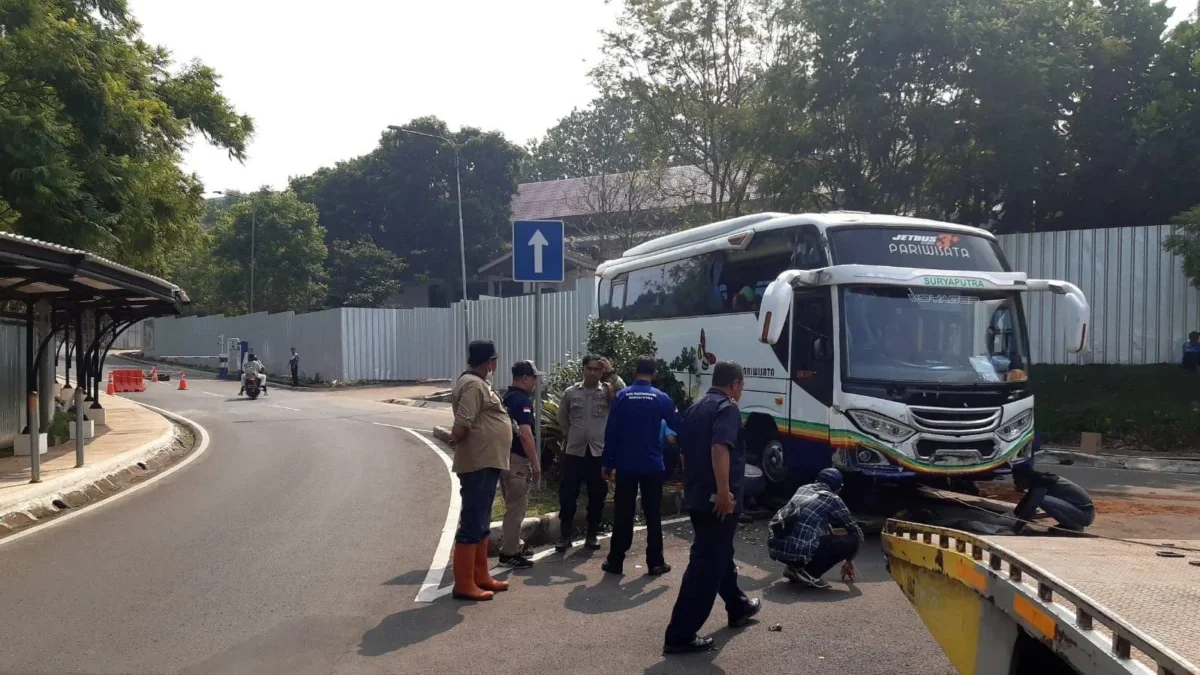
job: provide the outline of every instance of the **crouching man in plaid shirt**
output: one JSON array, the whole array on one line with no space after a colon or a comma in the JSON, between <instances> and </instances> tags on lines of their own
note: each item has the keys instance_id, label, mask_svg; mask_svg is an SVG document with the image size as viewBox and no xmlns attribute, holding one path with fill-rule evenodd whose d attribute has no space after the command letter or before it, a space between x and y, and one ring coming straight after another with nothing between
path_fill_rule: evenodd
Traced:
<instances>
[{"instance_id":1,"label":"crouching man in plaid shirt","mask_svg":"<svg viewBox=\"0 0 1200 675\"><path fill-rule=\"evenodd\" d=\"M856 571L853 561L864 538L863 532L838 494L843 482L841 473L835 468L826 468L818 473L817 482L800 487L788 503L774 515L770 522L770 533L767 544L770 558L786 565L784 576L791 581L815 588L829 588L830 584L820 577L839 562L844 562L841 571L843 579L853 580ZM842 532L834 534L834 528Z\"/></svg>"}]
</instances>

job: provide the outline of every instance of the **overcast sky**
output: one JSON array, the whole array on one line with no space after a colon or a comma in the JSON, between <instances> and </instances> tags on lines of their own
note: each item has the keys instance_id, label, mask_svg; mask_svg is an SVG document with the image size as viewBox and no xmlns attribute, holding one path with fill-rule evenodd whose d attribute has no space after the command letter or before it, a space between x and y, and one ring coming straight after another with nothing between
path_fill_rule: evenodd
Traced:
<instances>
[{"instance_id":1,"label":"overcast sky","mask_svg":"<svg viewBox=\"0 0 1200 675\"><path fill-rule=\"evenodd\" d=\"M465 125L500 131L518 145L539 134L575 107L586 105L596 93L586 74L599 61L600 28L612 28L617 9L601 0L334 0L130 0L130 6L148 42L169 46L177 63L198 58L223 75L222 89L239 111L253 116L257 129L244 165L228 159L224 153L198 141L186 157L186 168L199 174L208 190L252 190L263 184L282 189L289 178L371 151L384 127L432 113L454 128ZM1195 0L1168 0L1179 19L1195 8Z\"/></svg>"}]
</instances>

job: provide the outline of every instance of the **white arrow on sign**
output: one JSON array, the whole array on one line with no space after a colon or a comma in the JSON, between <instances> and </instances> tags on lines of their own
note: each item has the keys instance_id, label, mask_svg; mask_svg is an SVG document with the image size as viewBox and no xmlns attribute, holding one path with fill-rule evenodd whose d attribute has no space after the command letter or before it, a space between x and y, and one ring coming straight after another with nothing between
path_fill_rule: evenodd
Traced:
<instances>
[{"instance_id":1,"label":"white arrow on sign","mask_svg":"<svg viewBox=\"0 0 1200 675\"><path fill-rule=\"evenodd\" d=\"M532 246L534 250L534 274L543 274L543 248L549 244L549 241L545 238L539 228L530 239L528 245Z\"/></svg>"}]
</instances>

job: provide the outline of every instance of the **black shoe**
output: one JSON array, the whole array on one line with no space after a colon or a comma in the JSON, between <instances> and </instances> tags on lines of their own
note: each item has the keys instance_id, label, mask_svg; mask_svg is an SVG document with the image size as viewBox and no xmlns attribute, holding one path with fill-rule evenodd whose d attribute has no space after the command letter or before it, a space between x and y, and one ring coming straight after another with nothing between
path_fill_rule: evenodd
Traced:
<instances>
[{"instance_id":1,"label":"black shoe","mask_svg":"<svg viewBox=\"0 0 1200 675\"><path fill-rule=\"evenodd\" d=\"M739 628L745 626L749 621L753 617L761 610L762 604L759 598L748 599L743 614L737 619L730 617L728 624L730 628Z\"/></svg>"},{"instance_id":2,"label":"black shoe","mask_svg":"<svg viewBox=\"0 0 1200 675\"><path fill-rule=\"evenodd\" d=\"M584 545L586 549L593 550L598 550L601 548L601 544L599 543L597 535L593 534L587 536Z\"/></svg>"},{"instance_id":3,"label":"black shoe","mask_svg":"<svg viewBox=\"0 0 1200 675\"><path fill-rule=\"evenodd\" d=\"M665 644L663 648L663 654L667 655L672 654L682 654L697 653L709 651L714 648L714 640L710 637L703 638L696 636L690 642L678 645Z\"/></svg>"},{"instance_id":4,"label":"black shoe","mask_svg":"<svg viewBox=\"0 0 1200 675\"><path fill-rule=\"evenodd\" d=\"M519 555L500 555L498 564L515 569L527 569L533 567L533 562L522 555L518 554Z\"/></svg>"},{"instance_id":5,"label":"black shoe","mask_svg":"<svg viewBox=\"0 0 1200 675\"><path fill-rule=\"evenodd\" d=\"M647 574L653 576L657 576L665 574L671 571L672 567L669 563L664 562L658 565L649 566Z\"/></svg>"},{"instance_id":6,"label":"black shoe","mask_svg":"<svg viewBox=\"0 0 1200 675\"><path fill-rule=\"evenodd\" d=\"M572 539L568 538L564 538L559 541L555 546L555 551L562 553L566 552L572 547L573 543Z\"/></svg>"},{"instance_id":7,"label":"black shoe","mask_svg":"<svg viewBox=\"0 0 1200 675\"><path fill-rule=\"evenodd\" d=\"M620 576L623 575L623 564L614 564L606 560L601 565L602 570L607 573Z\"/></svg>"}]
</instances>

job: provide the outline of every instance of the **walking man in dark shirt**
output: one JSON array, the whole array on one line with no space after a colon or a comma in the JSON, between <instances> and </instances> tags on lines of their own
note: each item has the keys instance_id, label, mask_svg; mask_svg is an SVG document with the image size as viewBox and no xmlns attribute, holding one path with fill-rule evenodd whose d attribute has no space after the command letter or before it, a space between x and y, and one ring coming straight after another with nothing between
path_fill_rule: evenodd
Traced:
<instances>
[{"instance_id":1,"label":"walking man in dark shirt","mask_svg":"<svg viewBox=\"0 0 1200 675\"><path fill-rule=\"evenodd\" d=\"M666 473L661 436L663 422L675 427L680 421L674 403L668 395L651 384L658 363L652 355L638 359L634 383L619 392L613 401L606 426L603 460L606 480L615 469L614 521L610 552L601 569L612 574L623 575L623 560L632 543L636 500L640 488L647 531L647 566L649 575L660 575L670 571L671 567L664 559L660 509L663 483Z\"/></svg>"},{"instance_id":2,"label":"walking man in dark shirt","mask_svg":"<svg viewBox=\"0 0 1200 675\"><path fill-rule=\"evenodd\" d=\"M1035 471L1030 461L1013 467L1012 472L1015 489L1026 493L1014 509L1014 514L1019 520L1013 527L1014 532L1021 532L1026 522L1032 520L1040 508L1057 521L1059 526L1067 530L1082 531L1095 520L1095 508L1091 498L1085 490L1071 481L1051 473Z\"/></svg>"},{"instance_id":3,"label":"walking man in dark shirt","mask_svg":"<svg viewBox=\"0 0 1200 675\"><path fill-rule=\"evenodd\" d=\"M731 361L721 361L714 366L711 390L684 414L678 437L684 459L685 501L695 533L688 564L665 636L663 653L674 654L707 651L713 647L713 639L696 634L706 622L718 593L724 601L730 627L743 627L761 608L761 600L748 598L738 587L734 555L734 538L742 505L745 459L741 420L737 403L743 392L744 376L741 366Z\"/></svg>"}]
</instances>

